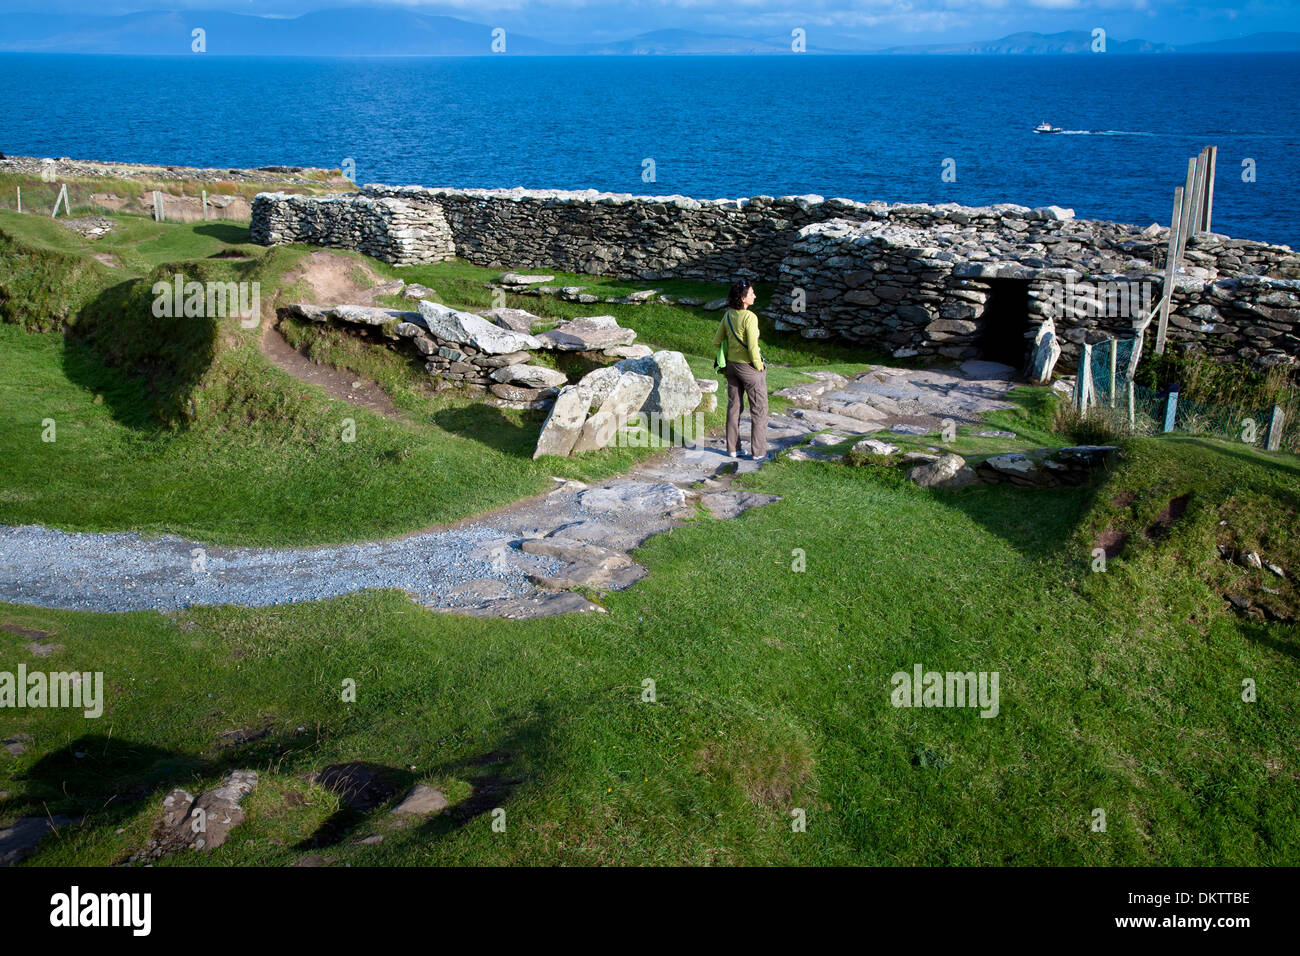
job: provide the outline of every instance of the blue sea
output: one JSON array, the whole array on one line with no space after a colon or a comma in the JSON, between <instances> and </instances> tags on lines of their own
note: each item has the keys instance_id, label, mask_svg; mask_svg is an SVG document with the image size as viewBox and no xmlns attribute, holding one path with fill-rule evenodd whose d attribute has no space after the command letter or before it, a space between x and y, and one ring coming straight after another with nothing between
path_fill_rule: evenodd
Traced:
<instances>
[{"instance_id":1,"label":"blue sea","mask_svg":"<svg viewBox=\"0 0 1300 956\"><path fill-rule=\"evenodd\" d=\"M704 198L815 193L867 201L1055 204L1074 208L1078 216L1145 224L1170 221L1173 190L1185 177L1187 159L1207 144L1219 147L1213 228L1232 235L1300 246L1300 55L856 56L693 57L278 58L0 55L0 83L8 94L0 128L0 152L213 167L296 165L336 168L353 159L358 182L467 187L583 188ZM1042 121L1067 131L1048 135L1031 132ZM643 181L646 159L654 162L654 182ZM1255 181L1243 181L1248 159Z\"/></svg>"}]
</instances>

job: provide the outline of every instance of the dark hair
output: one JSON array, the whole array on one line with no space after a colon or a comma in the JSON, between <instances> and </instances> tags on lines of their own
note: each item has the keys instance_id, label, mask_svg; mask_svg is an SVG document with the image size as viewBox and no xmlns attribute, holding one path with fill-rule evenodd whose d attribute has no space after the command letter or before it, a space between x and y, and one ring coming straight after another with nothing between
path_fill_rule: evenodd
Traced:
<instances>
[{"instance_id":1,"label":"dark hair","mask_svg":"<svg viewBox=\"0 0 1300 956\"><path fill-rule=\"evenodd\" d=\"M727 299L729 308L740 310L745 307L743 301L746 292L753 286L748 280L736 279L732 284L729 290Z\"/></svg>"}]
</instances>

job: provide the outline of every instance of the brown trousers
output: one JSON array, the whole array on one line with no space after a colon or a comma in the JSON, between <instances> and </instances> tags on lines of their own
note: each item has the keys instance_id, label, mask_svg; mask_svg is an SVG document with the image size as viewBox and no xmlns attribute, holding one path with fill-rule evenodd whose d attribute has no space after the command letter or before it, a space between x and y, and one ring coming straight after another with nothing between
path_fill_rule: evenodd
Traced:
<instances>
[{"instance_id":1,"label":"brown trousers","mask_svg":"<svg viewBox=\"0 0 1300 956\"><path fill-rule=\"evenodd\" d=\"M726 441L727 451L731 453L739 450L739 423L744 397L748 397L751 416L751 453L755 459L767 455L768 400L766 378L766 369L759 371L751 364L728 361L725 367L725 375L727 382Z\"/></svg>"}]
</instances>

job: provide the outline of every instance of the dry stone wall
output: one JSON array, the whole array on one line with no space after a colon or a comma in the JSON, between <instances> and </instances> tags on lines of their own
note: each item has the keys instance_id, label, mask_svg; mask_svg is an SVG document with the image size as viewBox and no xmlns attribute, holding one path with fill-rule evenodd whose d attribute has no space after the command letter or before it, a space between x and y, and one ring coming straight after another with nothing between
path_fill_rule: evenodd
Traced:
<instances>
[{"instance_id":1,"label":"dry stone wall","mask_svg":"<svg viewBox=\"0 0 1300 956\"><path fill-rule=\"evenodd\" d=\"M1134 319L1159 304L1168 229L1075 219L1071 209L1004 204L987 207L870 203L816 196L706 200L558 190L460 190L368 185L356 195L321 199L269 193L258 196L253 208L252 239L265 244L296 242L356 249L395 264L438 262L455 257L481 266L557 270L649 280L677 277L724 283L737 276L777 283L769 313L779 331L796 331L808 338L839 338L886 350L895 356L987 357L997 341L1000 360L1024 363L1046 319L1051 319L1066 366L1075 365L1082 343L1133 335ZM1300 359L1300 257L1288 248L1210 234L1191 238L1174 283L1168 337L1173 347L1269 365Z\"/></svg>"},{"instance_id":2,"label":"dry stone wall","mask_svg":"<svg viewBox=\"0 0 1300 956\"><path fill-rule=\"evenodd\" d=\"M889 348L895 357L940 356L961 359L985 355L991 337L1009 331L997 324L1018 323L1010 332L1022 340L1018 353L997 358L1024 363L1043 320L1051 319L1067 364L1075 364L1082 343L1133 336L1135 326L1160 303L1165 279L1163 262L1168 230L1072 219L1068 210L1001 206L983 210L966 209L943 216L898 209L887 220L863 222L840 219L802 228L781 268L771 314L778 329L796 329L808 337L836 337ZM1186 265L1176 271L1167 338L1177 347L1226 359L1241 358L1261 366L1297 361L1300 350L1300 258L1285 248L1207 233L1189 240ZM1020 319L991 306L997 296L1023 296Z\"/></svg>"},{"instance_id":3,"label":"dry stone wall","mask_svg":"<svg viewBox=\"0 0 1300 956\"><path fill-rule=\"evenodd\" d=\"M249 235L253 242L265 245L296 243L356 250L395 265L409 265L449 260L456 255L452 235L439 208L433 205L412 203L393 198L373 198L365 196L311 197L281 193L263 193L254 199Z\"/></svg>"}]
</instances>

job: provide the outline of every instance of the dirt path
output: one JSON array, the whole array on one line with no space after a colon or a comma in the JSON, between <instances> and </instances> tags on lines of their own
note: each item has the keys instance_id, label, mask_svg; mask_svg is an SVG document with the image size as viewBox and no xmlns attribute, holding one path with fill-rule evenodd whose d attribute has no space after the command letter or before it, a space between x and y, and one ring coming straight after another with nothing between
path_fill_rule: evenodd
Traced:
<instances>
[{"instance_id":1,"label":"dirt path","mask_svg":"<svg viewBox=\"0 0 1300 956\"><path fill-rule=\"evenodd\" d=\"M397 421L410 421L394 404L390 396L377 384L347 371L316 363L293 347L284 337L277 325L266 325L259 343L260 351L273 364L297 380L323 388L331 398L363 408ZM374 286L381 281L363 263L323 249L309 255L301 266L286 275L286 287L301 281L312 291L308 300L315 303L372 305L376 294ZM367 282L358 281L358 272L366 277Z\"/></svg>"},{"instance_id":2,"label":"dirt path","mask_svg":"<svg viewBox=\"0 0 1300 956\"><path fill-rule=\"evenodd\" d=\"M359 378L350 372L314 362L291 345L275 327L268 326L264 329L260 344L261 351L268 360L294 378L305 383L320 386L333 398L374 412L388 418L399 421L409 420L394 404L388 394L377 384Z\"/></svg>"}]
</instances>

